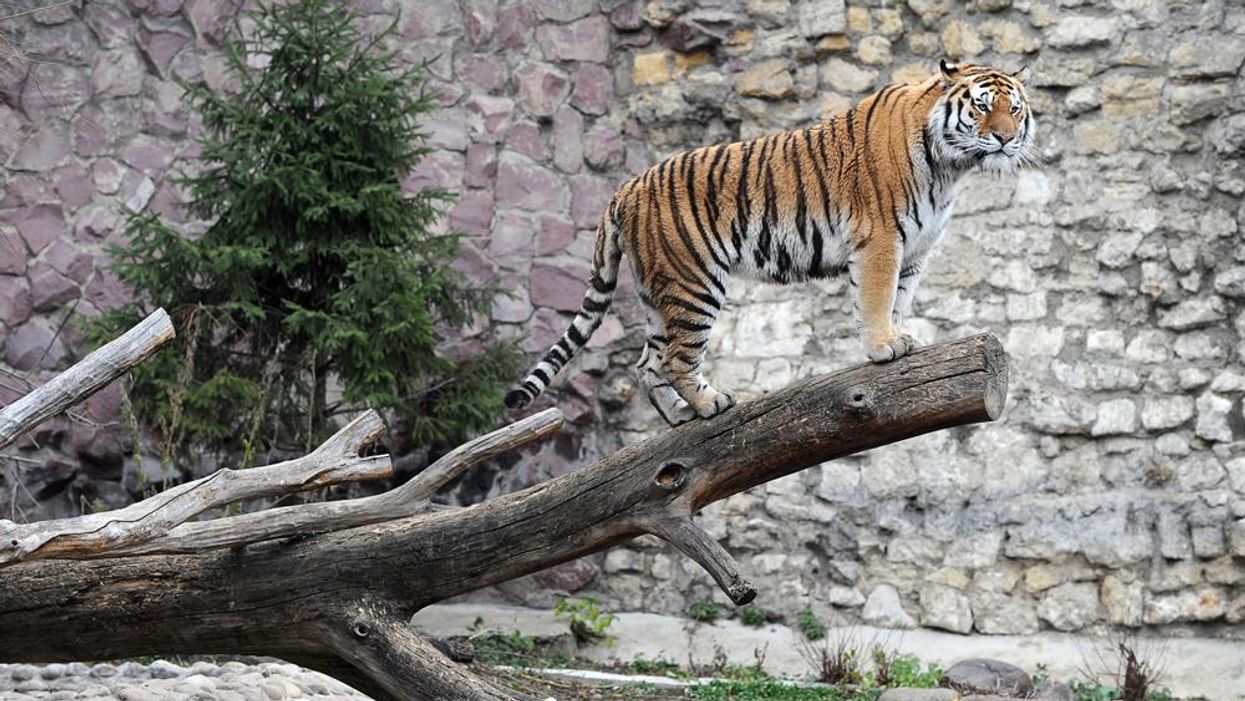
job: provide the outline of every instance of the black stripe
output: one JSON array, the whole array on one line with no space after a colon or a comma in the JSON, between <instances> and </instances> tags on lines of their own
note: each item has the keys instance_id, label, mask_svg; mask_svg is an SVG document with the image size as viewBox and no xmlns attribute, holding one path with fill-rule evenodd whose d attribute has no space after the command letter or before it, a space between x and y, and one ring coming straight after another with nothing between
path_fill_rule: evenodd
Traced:
<instances>
[{"instance_id":1,"label":"black stripe","mask_svg":"<svg viewBox=\"0 0 1245 701\"><path fill-rule=\"evenodd\" d=\"M701 301L711 306L716 310L720 310L721 304L717 299L706 291L699 291L694 289L680 280L679 285L684 291Z\"/></svg>"},{"instance_id":2,"label":"black stripe","mask_svg":"<svg viewBox=\"0 0 1245 701\"><path fill-rule=\"evenodd\" d=\"M712 329L712 324L703 324L679 318L676 318L669 321L669 325L682 330L693 332L705 332Z\"/></svg>"},{"instance_id":3,"label":"black stripe","mask_svg":"<svg viewBox=\"0 0 1245 701\"><path fill-rule=\"evenodd\" d=\"M595 314L600 313L605 311L609 308L609 304L605 302L598 302L590 298L585 298L582 305L582 310Z\"/></svg>"},{"instance_id":4,"label":"black stripe","mask_svg":"<svg viewBox=\"0 0 1245 701\"><path fill-rule=\"evenodd\" d=\"M676 306L700 315L710 318L715 316L714 312L705 309L694 304L689 301L674 295L666 295L663 299L663 305L668 306Z\"/></svg>"},{"instance_id":5,"label":"black stripe","mask_svg":"<svg viewBox=\"0 0 1245 701\"><path fill-rule=\"evenodd\" d=\"M533 370L531 374L540 380L544 384L548 385L549 381L549 377L545 371L538 367Z\"/></svg>"},{"instance_id":6,"label":"black stripe","mask_svg":"<svg viewBox=\"0 0 1245 701\"><path fill-rule=\"evenodd\" d=\"M565 336L577 347L582 347L588 339L572 324L567 330Z\"/></svg>"}]
</instances>

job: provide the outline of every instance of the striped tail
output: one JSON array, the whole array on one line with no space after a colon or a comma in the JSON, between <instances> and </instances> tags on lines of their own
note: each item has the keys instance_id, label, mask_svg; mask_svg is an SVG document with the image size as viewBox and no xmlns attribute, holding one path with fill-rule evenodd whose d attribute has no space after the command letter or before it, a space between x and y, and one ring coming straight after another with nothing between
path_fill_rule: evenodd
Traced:
<instances>
[{"instance_id":1,"label":"striped tail","mask_svg":"<svg viewBox=\"0 0 1245 701\"><path fill-rule=\"evenodd\" d=\"M528 405L545 390L556 375L587 342L600 325L611 303L617 282L621 252L618 239L618 229L613 219L614 207L612 203L609 212L598 228L590 283L579 311L567 330L523 380L504 397L504 404L511 409L519 409Z\"/></svg>"}]
</instances>

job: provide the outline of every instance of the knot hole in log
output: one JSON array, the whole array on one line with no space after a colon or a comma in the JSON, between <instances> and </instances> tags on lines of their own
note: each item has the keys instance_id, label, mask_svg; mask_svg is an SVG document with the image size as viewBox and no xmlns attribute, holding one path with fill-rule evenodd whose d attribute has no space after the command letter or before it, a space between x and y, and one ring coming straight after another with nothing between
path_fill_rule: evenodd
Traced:
<instances>
[{"instance_id":1,"label":"knot hole in log","mask_svg":"<svg viewBox=\"0 0 1245 701\"><path fill-rule=\"evenodd\" d=\"M845 396L844 409L846 415L857 420L867 420L874 417L870 393L862 387L853 386L846 389Z\"/></svg>"},{"instance_id":2,"label":"knot hole in log","mask_svg":"<svg viewBox=\"0 0 1245 701\"><path fill-rule=\"evenodd\" d=\"M673 493L681 489L686 482L688 470L684 465L678 462L671 461L661 465L653 477L653 485L662 492Z\"/></svg>"}]
</instances>

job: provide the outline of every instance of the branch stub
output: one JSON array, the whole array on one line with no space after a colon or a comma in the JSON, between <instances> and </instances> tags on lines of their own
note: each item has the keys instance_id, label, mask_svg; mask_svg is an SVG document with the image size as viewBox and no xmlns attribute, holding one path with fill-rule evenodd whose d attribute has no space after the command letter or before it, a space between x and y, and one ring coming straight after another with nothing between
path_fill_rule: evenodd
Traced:
<instances>
[{"instance_id":1,"label":"branch stub","mask_svg":"<svg viewBox=\"0 0 1245 701\"><path fill-rule=\"evenodd\" d=\"M662 491L671 493L679 490L685 484L688 470L685 466L678 462L671 461L661 465L653 478L653 484Z\"/></svg>"}]
</instances>

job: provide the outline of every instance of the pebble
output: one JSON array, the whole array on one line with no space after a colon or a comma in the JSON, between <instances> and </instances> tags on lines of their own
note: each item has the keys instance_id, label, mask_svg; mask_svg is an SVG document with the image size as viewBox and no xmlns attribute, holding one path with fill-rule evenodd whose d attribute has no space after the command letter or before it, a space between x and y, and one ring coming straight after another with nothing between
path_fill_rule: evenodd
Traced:
<instances>
[{"instance_id":1,"label":"pebble","mask_svg":"<svg viewBox=\"0 0 1245 701\"><path fill-rule=\"evenodd\" d=\"M113 664L54 663L46 665L0 664L0 701L74 701L80 699L94 699L100 701L265 701L291 699L350 700L367 701L368 697L329 677L291 664L268 662L253 664L231 661L218 664L208 661L197 661L186 667L163 659L146 664L130 661Z\"/></svg>"}]
</instances>

